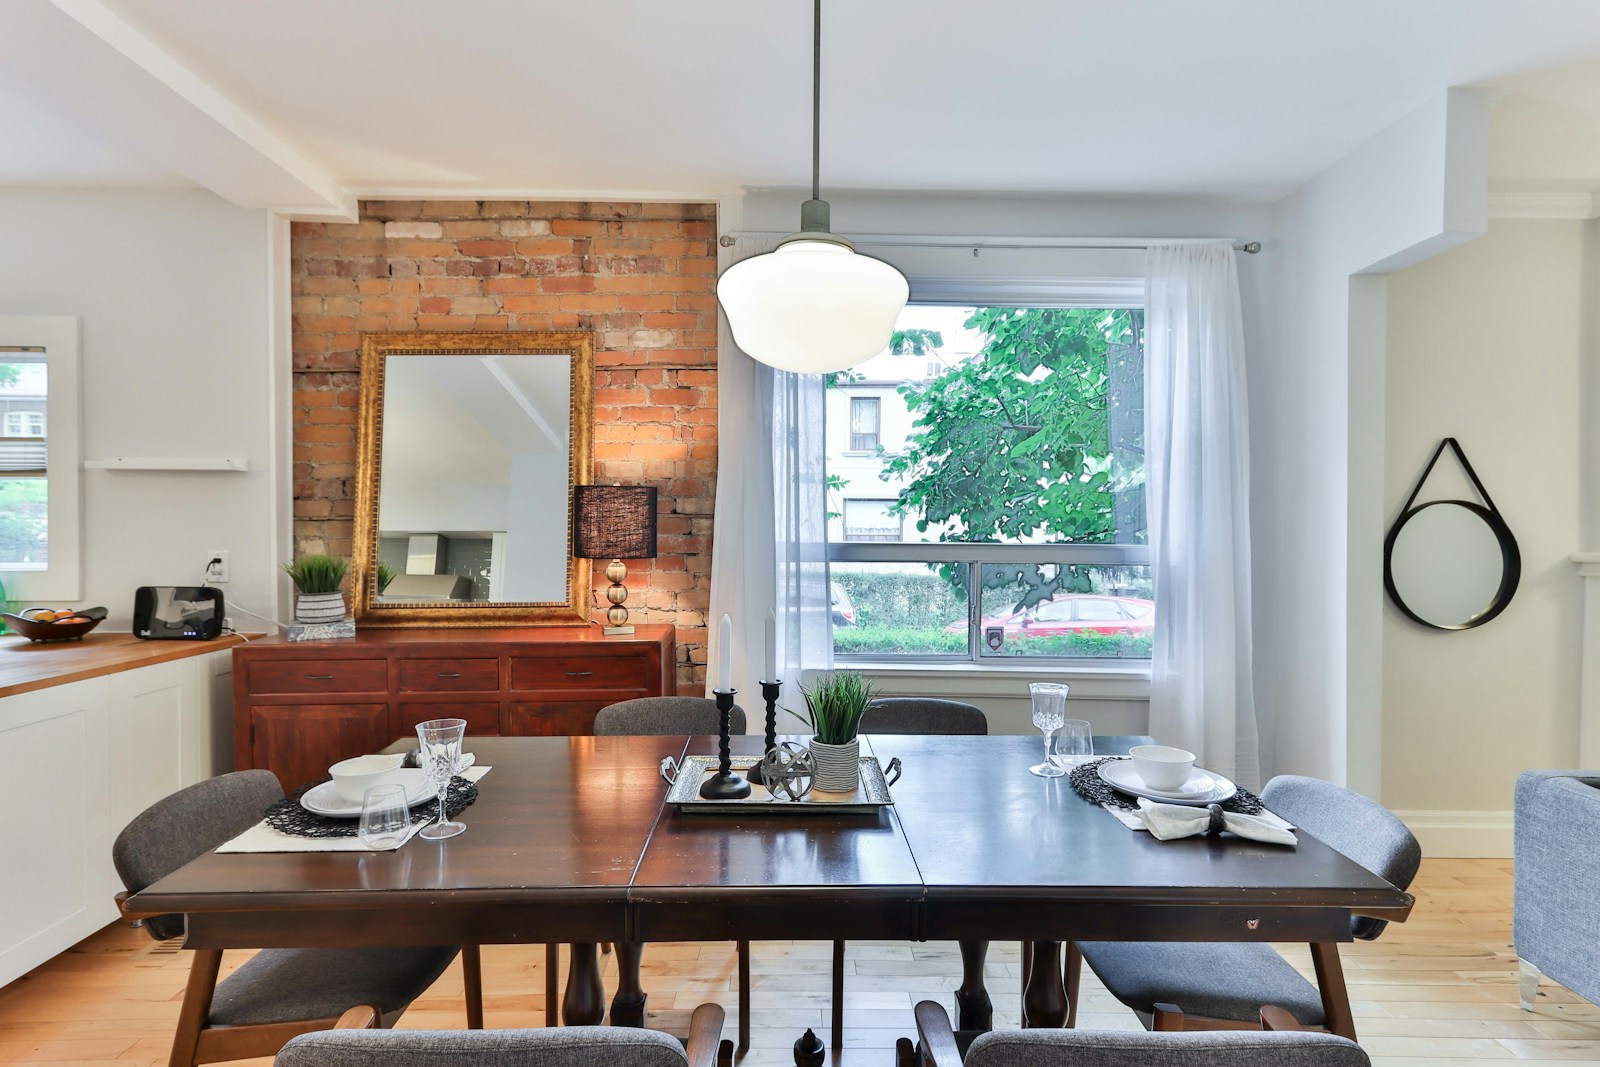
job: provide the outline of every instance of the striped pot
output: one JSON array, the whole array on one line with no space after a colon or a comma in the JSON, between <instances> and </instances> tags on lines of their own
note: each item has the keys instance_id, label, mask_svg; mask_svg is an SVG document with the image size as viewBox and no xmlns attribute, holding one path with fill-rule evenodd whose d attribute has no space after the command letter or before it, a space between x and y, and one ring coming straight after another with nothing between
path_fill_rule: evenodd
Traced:
<instances>
[{"instance_id":1,"label":"striped pot","mask_svg":"<svg viewBox=\"0 0 1600 1067\"><path fill-rule=\"evenodd\" d=\"M859 750L859 738L852 738L848 743L840 745L820 743L813 739L809 746L815 763L813 789L829 792L854 792L858 786L860 773Z\"/></svg>"},{"instance_id":2,"label":"striped pot","mask_svg":"<svg viewBox=\"0 0 1600 1067\"><path fill-rule=\"evenodd\" d=\"M346 615L344 595L339 592L318 594L299 594L296 599L295 616L297 621L304 623L324 623L341 621Z\"/></svg>"}]
</instances>

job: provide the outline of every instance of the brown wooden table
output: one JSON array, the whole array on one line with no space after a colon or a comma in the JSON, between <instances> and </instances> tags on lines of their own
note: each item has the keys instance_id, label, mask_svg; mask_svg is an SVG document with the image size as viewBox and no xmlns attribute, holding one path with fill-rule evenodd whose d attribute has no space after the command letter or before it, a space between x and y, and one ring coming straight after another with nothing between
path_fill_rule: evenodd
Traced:
<instances>
[{"instance_id":1,"label":"brown wooden table","mask_svg":"<svg viewBox=\"0 0 1600 1067\"><path fill-rule=\"evenodd\" d=\"M415 839L394 853L209 854L155 884L130 902L142 914L187 913L186 947L229 948L284 946L575 942L562 1013L567 1023L598 1022L605 1015L593 943L617 942L622 973L612 1021L642 1026L646 1001L638 979L640 942L761 938L955 939L962 943L966 975L958 997L963 1027L981 1028L990 1022L981 957L989 939L1035 941L1024 1004L1030 1025L1061 1025L1066 1020L1059 943L1068 939L1349 941L1352 912L1404 920L1413 899L1303 832L1293 851L1225 837L1160 843L1079 799L1063 779L1039 780L1026 770L1039 757L1039 738L1007 736L946 738L885 736L865 740L883 761L899 755L906 768L891 808L870 816L685 815L663 807L662 757L715 750L711 738L470 738L467 747L495 769L463 817L469 831L444 843ZM758 738L736 738L735 752L758 752Z\"/></svg>"}]
</instances>

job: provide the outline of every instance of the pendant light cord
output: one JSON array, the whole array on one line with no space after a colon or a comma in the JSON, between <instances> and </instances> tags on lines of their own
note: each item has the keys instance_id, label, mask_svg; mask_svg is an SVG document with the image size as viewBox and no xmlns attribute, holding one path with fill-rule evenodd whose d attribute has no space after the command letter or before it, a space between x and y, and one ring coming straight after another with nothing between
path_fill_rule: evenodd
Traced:
<instances>
[{"instance_id":1,"label":"pendant light cord","mask_svg":"<svg viewBox=\"0 0 1600 1067\"><path fill-rule=\"evenodd\" d=\"M812 200L820 200L820 77L821 31L820 27L822 0L814 0L813 96L813 153Z\"/></svg>"}]
</instances>

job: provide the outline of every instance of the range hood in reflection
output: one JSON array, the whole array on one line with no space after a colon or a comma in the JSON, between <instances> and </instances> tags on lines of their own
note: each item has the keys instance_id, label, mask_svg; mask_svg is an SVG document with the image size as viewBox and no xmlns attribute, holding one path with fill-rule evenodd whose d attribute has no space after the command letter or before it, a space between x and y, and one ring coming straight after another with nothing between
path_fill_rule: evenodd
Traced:
<instances>
[{"instance_id":1,"label":"range hood in reflection","mask_svg":"<svg viewBox=\"0 0 1600 1067\"><path fill-rule=\"evenodd\" d=\"M409 537L405 573L394 577L384 591L384 599L417 601L422 600L470 600L472 596L472 582L467 578L446 572L446 555L450 539L440 534L414 534Z\"/></svg>"},{"instance_id":2,"label":"range hood in reflection","mask_svg":"<svg viewBox=\"0 0 1600 1067\"><path fill-rule=\"evenodd\" d=\"M402 574L394 577L383 593L385 600L470 600L472 593L472 584L467 578L451 574Z\"/></svg>"}]
</instances>

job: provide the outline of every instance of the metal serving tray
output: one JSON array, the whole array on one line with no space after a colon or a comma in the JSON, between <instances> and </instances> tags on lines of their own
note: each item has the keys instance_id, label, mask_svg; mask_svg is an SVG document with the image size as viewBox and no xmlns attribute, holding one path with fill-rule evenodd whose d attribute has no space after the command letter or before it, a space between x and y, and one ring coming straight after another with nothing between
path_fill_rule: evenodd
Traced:
<instances>
[{"instance_id":1,"label":"metal serving tray","mask_svg":"<svg viewBox=\"0 0 1600 1067\"><path fill-rule=\"evenodd\" d=\"M681 767L676 759L668 757L661 762L661 776L671 784L666 800L686 813L726 812L784 815L810 813L847 814L873 814L894 803L888 785L900 777L900 761L896 757L889 764L890 778L886 779L885 770L874 756L860 756L860 783L852 793L812 790L797 801L771 794L760 782L751 782L751 794L741 799L704 799L699 796L700 785L718 770L719 758L714 755L694 755L685 757ZM735 757L731 761L732 770L748 778L749 770L758 762L754 757Z\"/></svg>"}]
</instances>

